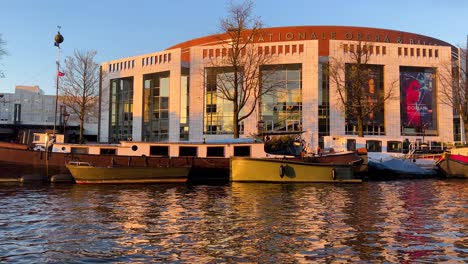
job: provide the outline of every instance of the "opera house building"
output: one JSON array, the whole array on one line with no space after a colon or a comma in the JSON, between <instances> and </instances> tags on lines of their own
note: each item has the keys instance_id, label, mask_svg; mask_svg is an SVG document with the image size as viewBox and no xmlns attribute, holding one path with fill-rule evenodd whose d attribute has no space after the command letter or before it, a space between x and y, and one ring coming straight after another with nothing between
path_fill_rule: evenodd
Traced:
<instances>
[{"instance_id":1,"label":"opera house building","mask_svg":"<svg viewBox=\"0 0 468 264\"><path fill-rule=\"evenodd\" d=\"M414 140L423 136L429 141L453 142L456 124L452 107L445 105L438 99L443 85L437 76L444 67L458 60L458 49L448 43L428 36L392 30L360 27L334 26L299 26L289 27L265 28L254 37L253 43L260 54L270 54L272 59L267 64L259 66L259 71L273 73L283 86L284 93L271 93L263 95L253 113L239 124L241 138L247 138L259 132L260 126L263 132L303 131L302 136L307 144L314 147L321 144L323 136L336 136L357 135L356 123L348 119L337 95L337 88L324 71L324 66L332 59L348 60L346 55L362 43L367 43L371 55L369 63L372 67L372 77L369 81L369 89L376 93L393 88L394 98L386 100L382 110L375 113L362 125L365 137L385 137ZM233 138L233 104L216 94L218 71L211 63L214 58L226 56L227 52L221 41L227 34L219 34L202 37L177 44L165 50L137 56L117 59L102 64L102 81L100 87L100 105L99 142L117 142L121 140L178 142L183 141L199 142L213 140L223 140Z\"/></svg>"}]
</instances>

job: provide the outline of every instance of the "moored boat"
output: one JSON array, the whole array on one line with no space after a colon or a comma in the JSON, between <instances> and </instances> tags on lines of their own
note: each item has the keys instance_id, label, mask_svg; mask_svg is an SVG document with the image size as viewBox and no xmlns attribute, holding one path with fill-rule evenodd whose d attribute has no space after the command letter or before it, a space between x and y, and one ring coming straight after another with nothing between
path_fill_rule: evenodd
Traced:
<instances>
[{"instance_id":1,"label":"moored boat","mask_svg":"<svg viewBox=\"0 0 468 264\"><path fill-rule=\"evenodd\" d=\"M187 182L189 171L190 173L190 167L125 167L121 166L117 167L113 166L105 167L100 167L94 166L87 162L69 162L66 166L77 183L81 184L86 183L164 183L182 183Z\"/></svg>"},{"instance_id":2,"label":"moored boat","mask_svg":"<svg viewBox=\"0 0 468 264\"><path fill-rule=\"evenodd\" d=\"M88 162L98 167L106 167L113 163L118 167L150 167L154 168L165 167L191 167L189 180L193 182L205 182L209 181L224 182L229 182L229 156L245 156L266 157L263 143L252 140L239 140L227 142L145 142L123 141L118 144L105 144L101 143L81 144L54 143L51 148L43 147L34 149L49 149L49 151L35 150L31 147L23 146L18 147L11 144L0 145L0 178L19 178L24 175L35 175L47 178L57 174L66 174L70 172L65 165L71 161ZM44 137L37 141L44 142Z\"/></svg>"},{"instance_id":3,"label":"moored boat","mask_svg":"<svg viewBox=\"0 0 468 264\"><path fill-rule=\"evenodd\" d=\"M468 147L464 147L466 148L452 149L450 153L444 153L442 158L437 165L439 170L445 177L450 178L468 178Z\"/></svg>"},{"instance_id":4,"label":"moored boat","mask_svg":"<svg viewBox=\"0 0 468 264\"><path fill-rule=\"evenodd\" d=\"M234 157L231 160L231 169L230 180L233 182L274 182L278 183L295 182L327 182L332 183L336 182L351 183L359 183L363 181L356 177L353 170L353 164L314 163L298 161L294 161L286 159Z\"/></svg>"},{"instance_id":5,"label":"moored boat","mask_svg":"<svg viewBox=\"0 0 468 264\"><path fill-rule=\"evenodd\" d=\"M47 178L53 175L70 173L65 165L71 161L88 162L98 167L108 167L113 161L116 166L141 167L147 167L190 166L189 181L194 182L219 182L228 183L230 174L230 157L275 158L275 157L288 158L301 161L311 160L311 162L328 163L348 163L360 158L353 152L339 152L331 153L325 152L319 155L308 154L304 157L289 155L277 155L266 152L264 142L250 138L225 140L217 140L198 142L148 142L122 141L118 144L94 143L86 144L54 143L48 146L42 142L47 142L47 135L41 134L35 134L36 142L36 147L0 145L0 178L7 177L18 177L33 174Z\"/></svg>"},{"instance_id":6,"label":"moored boat","mask_svg":"<svg viewBox=\"0 0 468 264\"><path fill-rule=\"evenodd\" d=\"M427 160L427 162L419 160L417 164L414 160L417 159L412 159L392 157L393 158L381 159L369 159L369 163L370 171L374 176L373 178L398 178L399 176L404 177L426 177L435 176L436 174L435 168L436 164L436 160Z\"/></svg>"},{"instance_id":7,"label":"moored boat","mask_svg":"<svg viewBox=\"0 0 468 264\"><path fill-rule=\"evenodd\" d=\"M320 163L343 164L353 164L353 169L355 174L366 175L368 171L368 162L367 151L362 148L355 151L346 151L336 152L334 151L330 152L330 151L318 154L307 155L296 161L302 161L312 163Z\"/></svg>"},{"instance_id":8,"label":"moored boat","mask_svg":"<svg viewBox=\"0 0 468 264\"><path fill-rule=\"evenodd\" d=\"M366 148L368 157L369 179L386 179L409 178L433 177L437 175L436 170L436 163L440 158L445 147L441 145L437 146L433 146L415 142L403 141L394 138L384 137L371 137L365 138L348 136L336 137L326 136L325 139L325 146L339 151L348 150L354 150L357 148Z\"/></svg>"}]
</instances>

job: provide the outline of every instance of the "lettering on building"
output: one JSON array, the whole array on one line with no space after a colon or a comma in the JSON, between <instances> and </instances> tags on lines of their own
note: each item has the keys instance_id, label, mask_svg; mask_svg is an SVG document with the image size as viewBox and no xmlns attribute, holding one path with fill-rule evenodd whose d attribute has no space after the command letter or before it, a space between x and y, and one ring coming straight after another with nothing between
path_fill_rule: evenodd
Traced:
<instances>
[{"instance_id":1,"label":"lettering on building","mask_svg":"<svg viewBox=\"0 0 468 264\"><path fill-rule=\"evenodd\" d=\"M288 32L282 32L274 33L264 32L259 34L256 38L257 43L258 42L292 41L311 40L333 40L340 39L354 41L382 42L389 43L407 44L430 45L438 45L433 43L427 43L423 40L410 38L406 38L406 39L401 36L392 37L386 34L373 33L363 32L357 32L349 31L342 33L338 33L334 31L314 31L310 32L302 31L290 31Z\"/></svg>"}]
</instances>

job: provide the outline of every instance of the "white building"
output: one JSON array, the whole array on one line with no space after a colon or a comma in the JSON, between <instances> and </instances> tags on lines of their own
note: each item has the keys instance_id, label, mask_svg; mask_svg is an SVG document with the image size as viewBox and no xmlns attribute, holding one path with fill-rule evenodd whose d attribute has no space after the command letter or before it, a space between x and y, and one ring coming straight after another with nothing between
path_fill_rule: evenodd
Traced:
<instances>
[{"instance_id":1,"label":"white building","mask_svg":"<svg viewBox=\"0 0 468 264\"><path fill-rule=\"evenodd\" d=\"M396 138L415 140L424 136L428 141L449 142L454 141L454 126L453 109L438 102L440 84L435 76L447 63L457 59L456 49L448 43L429 37L416 34L391 30L359 27L324 26L266 28L254 39L259 52L272 53L273 61L263 66L262 71L275 70L288 94L274 95L263 99L256 112L242 123L242 137L248 137L258 132L259 121L263 122L265 131L298 130L305 131L303 137L308 145L314 147L322 142L321 137L329 135L343 136L356 134L356 126L352 120L348 120L338 101L336 88L323 73L322 65L331 58L346 60L348 51L363 41L371 44L373 55L370 62L376 71L371 84L378 90L387 89L396 83L396 94L399 99L385 101L384 111L375 114L375 118L365 126L366 137L386 136ZM226 39L227 35L221 34L199 38L178 44L163 51L110 61L102 64L103 76L101 91L99 138L101 142L113 142L130 139L137 141L200 141L232 138L232 113L226 103L214 97L212 85L218 82L216 71L209 63L217 57L226 56L226 51L219 43L220 39ZM413 97L421 97L424 91L426 100L421 108L422 101L412 102ZM415 95L410 88L417 86L418 90Z\"/></svg>"},{"instance_id":2,"label":"white building","mask_svg":"<svg viewBox=\"0 0 468 264\"><path fill-rule=\"evenodd\" d=\"M36 132L48 130L52 130L54 126L54 119L56 95L45 95L43 91L37 86L31 86L17 85L14 93L4 93L0 94L0 137L3 139L14 140L18 140L27 144L28 140L24 134L31 134L28 132ZM97 135L98 119L91 117L85 121L85 134L90 136ZM66 110L66 107L61 105L59 101L57 108L57 115L55 120L57 133L61 133L64 124L63 114ZM76 129L79 124L79 119L68 110L70 117L66 125L69 127L69 134L73 133L72 128Z\"/></svg>"}]
</instances>

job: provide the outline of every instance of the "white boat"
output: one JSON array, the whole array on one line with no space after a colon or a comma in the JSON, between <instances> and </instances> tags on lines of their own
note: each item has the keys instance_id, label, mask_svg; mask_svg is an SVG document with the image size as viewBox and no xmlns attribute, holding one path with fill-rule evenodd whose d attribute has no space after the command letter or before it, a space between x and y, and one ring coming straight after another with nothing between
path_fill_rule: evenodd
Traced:
<instances>
[{"instance_id":1,"label":"white boat","mask_svg":"<svg viewBox=\"0 0 468 264\"><path fill-rule=\"evenodd\" d=\"M378 137L328 136L325 139L325 146L339 151L350 150L358 148L365 148L368 154L369 178L393 177L434 176L437 174L436 167L437 161L441 158L443 151L443 146L432 147L421 143L415 142L404 141L387 137Z\"/></svg>"}]
</instances>

